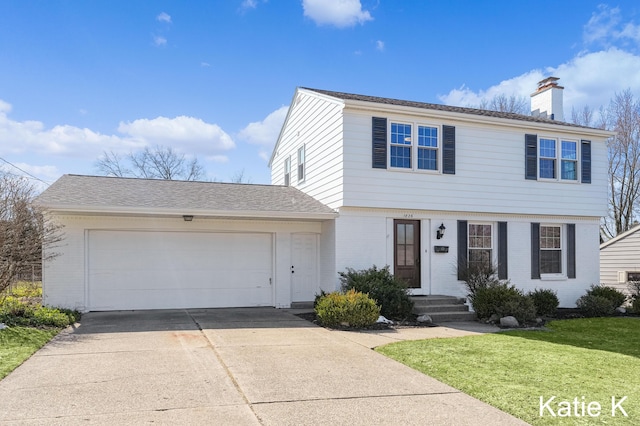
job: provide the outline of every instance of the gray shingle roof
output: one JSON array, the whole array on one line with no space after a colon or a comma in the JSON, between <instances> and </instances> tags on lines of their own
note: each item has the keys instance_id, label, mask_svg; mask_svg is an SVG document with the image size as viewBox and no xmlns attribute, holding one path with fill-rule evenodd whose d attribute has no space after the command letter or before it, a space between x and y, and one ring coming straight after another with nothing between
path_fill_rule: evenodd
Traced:
<instances>
[{"instance_id":1,"label":"gray shingle roof","mask_svg":"<svg viewBox=\"0 0 640 426\"><path fill-rule=\"evenodd\" d=\"M335 214L333 210L306 194L293 187L267 185L180 181L73 175L64 175L43 192L37 199L38 204L53 210L59 210L85 212L129 212L175 214L196 214L221 216L226 213L230 216L261 217L273 216L280 218L292 217L329 218Z\"/></svg>"},{"instance_id":2,"label":"gray shingle roof","mask_svg":"<svg viewBox=\"0 0 640 426\"><path fill-rule=\"evenodd\" d=\"M531 122L551 124L581 128L591 128L566 122L553 120L540 117L480 109L419 102L355 94L301 87L301 89L307 90L344 100L349 100L391 105L402 106L440 111L450 112L473 115L499 118Z\"/></svg>"}]
</instances>

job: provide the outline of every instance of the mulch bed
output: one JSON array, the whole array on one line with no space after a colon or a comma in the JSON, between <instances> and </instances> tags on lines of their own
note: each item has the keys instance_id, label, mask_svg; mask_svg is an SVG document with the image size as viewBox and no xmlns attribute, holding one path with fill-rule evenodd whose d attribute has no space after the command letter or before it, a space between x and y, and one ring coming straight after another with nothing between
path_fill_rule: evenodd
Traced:
<instances>
[{"instance_id":1,"label":"mulch bed","mask_svg":"<svg viewBox=\"0 0 640 426\"><path fill-rule=\"evenodd\" d=\"M413 316L406 320L397 322L395 320L393 324L381 323L377 323L365 328L338 327L333 329L349 331L384 330L389 330L403 328L410 328L419 327L423 328L428 327L437 327L438 325L431 323L423 323L416 321L417 316ZM306 313L302 313L296 314L296 316L320 326L323 326L318 320L315 312L310 312Z\"/></svg>"}]
</instances>

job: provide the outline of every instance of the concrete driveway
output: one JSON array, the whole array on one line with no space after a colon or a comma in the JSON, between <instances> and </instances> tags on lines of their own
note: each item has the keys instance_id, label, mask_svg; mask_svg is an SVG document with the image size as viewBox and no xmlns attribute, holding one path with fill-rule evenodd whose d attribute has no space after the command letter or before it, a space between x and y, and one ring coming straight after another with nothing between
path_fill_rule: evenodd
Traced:
<instances>
[{"instance_id":1,"label":"concrete driveway","mask_svg":"<svg viewBox=\"0 0 640 426\"><path fill-rule=\"evenodd\" d=\"M90 313L83 316L81 325L75 329L63 332L0 383L0 424L148 424L295 425L449 424L454 425L501 424L508 425L524 423L467 395L377 353L347 332L335 332L318 327L285 311L268 308L179 310Z\"/></svg>"}]
</instances>

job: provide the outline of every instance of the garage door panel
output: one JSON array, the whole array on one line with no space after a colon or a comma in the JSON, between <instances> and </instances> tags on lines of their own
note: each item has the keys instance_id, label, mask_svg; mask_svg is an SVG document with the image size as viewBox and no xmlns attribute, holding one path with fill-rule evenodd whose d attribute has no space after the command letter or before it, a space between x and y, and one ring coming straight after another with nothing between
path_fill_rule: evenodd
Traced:
<instances>
[{"instance_id":1,"label":"garage door panel","mask_svg":"<svg viewBox=\"0 0 640 426\"><path fill-rule=\"evenodd\" d=\"M271 234L156 232L130 231L89 231L89 301L92 310L126 309L150 309L200 307L254 306L272 306L272 239Z\"/></svg>"}]
</instances>

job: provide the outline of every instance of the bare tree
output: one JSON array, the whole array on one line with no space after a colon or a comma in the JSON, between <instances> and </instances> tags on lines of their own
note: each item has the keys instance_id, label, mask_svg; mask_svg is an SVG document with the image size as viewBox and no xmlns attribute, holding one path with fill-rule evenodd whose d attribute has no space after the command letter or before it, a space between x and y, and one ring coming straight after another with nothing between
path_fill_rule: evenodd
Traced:
<instances>
[{"instance_id":1,"label":"bare tree","mask_svg":"<svg viewBox=\"0 0 640 426\"><path fill-rule=\"evenodd\" d=\"M96 168L106 176L127 177L174 180L185 180L192 181L201 179L205 171L196 158L189 159L185 154L181 154L170 147L156 146L153 148L145 147L142 151L132 152L125 159L113 152L106 152L96 161Z\"/></svg>"},{"instance_id":2,"label":"bare tree","mask_svg":"<svg viewBox=\"0 0 640 426\"><path fill-rule=\"evenodd\" d=\"M640 102L635 99L629 88L628 89L614 97L606 111L606 119L607 127L616 132L616 136L608 140L609 206L609 215L604 221L602 229L605 238L611 238L629 229L634 225L640 202Z\"/></svg>"},{"instance_id":3,"label":"bare tree","mask_svg":"<svg viewBox=\"0 0 640 426\"><path fill-rule=\"evenodd\" d=\"M517 96L515 95L507 96L503 94L499 94L489 100L483 99L480 104L479 108L482 109L511 113L522 114L529 114L529 107L530 107L528 99L524 96Z\"/></svg>"},{"instance_id":4,"label":"bare tree","mask_svg":"<svg viewBox=\"0 0 640 426\"><path fill-rule=\"evenodd\" d=\"M250 177L246 177L245 174L245 170L243 169L241 170L236 172L231 178L231 183L252 183L252 179Z\"/></svg>"},{"instance_id":5,"label":"bare tree","mask_svg":"<svg viewBox=\"0 0 640 426\"><path fill-rule=\"evenodd\" d=\"M34 263L49 261L59 255L54 250L58 243L62 241L64 237L62 226L45 217L41 208L33 204L35 189L26 178L3 172L0 176L0 292L9 287L17 276Z\"/></svg>"}]
</instances>

